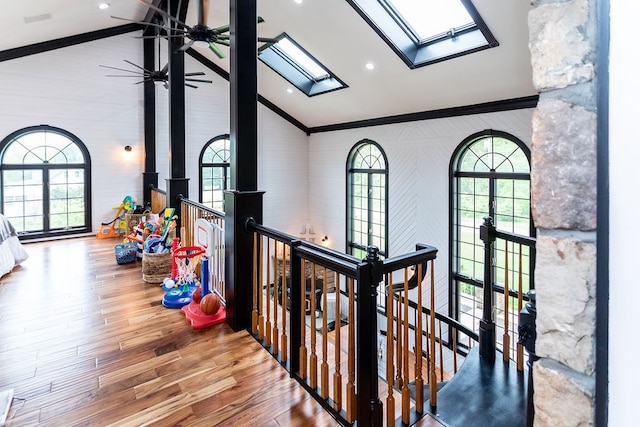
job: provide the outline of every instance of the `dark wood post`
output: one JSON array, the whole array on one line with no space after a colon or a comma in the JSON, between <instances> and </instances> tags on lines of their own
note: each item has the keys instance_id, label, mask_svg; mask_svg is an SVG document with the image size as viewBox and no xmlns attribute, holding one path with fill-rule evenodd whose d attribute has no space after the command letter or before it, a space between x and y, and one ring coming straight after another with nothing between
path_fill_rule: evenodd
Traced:
<instances>
[{"instance_id":1,"label":"dark wood post","mask_svg":"<svg viewBox=\"0 0 640 427\"><path fill-rule=\"evenodd\" d=\"M378 396L377 341L377 288L383 277L382 262L379 258L379 248L370 245L367 249L367 257L359 267L356 274L357 286L357 386L357 417L358 425L373 426L382 426L383 414L382 403Z\"/></svg>"},{"instance_id":2,"label":"dark wood post","mask_svg":"<svg viewBox=\"0 0 640 427\"><path fill-rule=\"evenodd\" d=\"M144 82L144 154L145 152L143 179L143 205L146 206L151 203L151 187L158 187L158 174L156 170L156 112L155 81L149 80ZM155 65L155 40L152 38L143 39L144 68L148 70L154 69ZM146 31L144 35L150 35Z\"/></svg>"},{"instance_id":3,"label":"dark wood post","mask_svg":"<svg viewBox=\"0 0 640 427\"><path fill-rule=\"evenodd\" d=\"M257 11L256 0L230 0L230 111L231 175L230 190L225 193L225 288L225 296L227 300L227 323L235 330L250 328L252 307L252 273L251 262L253 250L253 234L245 229L245 221L252 216L257 223L262 223L262 200L263 192L257 191Z\"/></svg>"},{"instance_id":4,"label":"dark wood post","mask_svg":"<svg viewBox=\"0 0 640 427\"><path fill-rule=\"evenodd\" d=\"M484 222L480 227L480 237L484 243L484 274L483 297L483 306L482 317L479 328L479 352L481 357L491 364L495 361L496 339L495 324L493 314L493 309L494 305L493 296L494 267L493 256L496 230L491 216L484 217Z\"/></svg>"}]
</instances>

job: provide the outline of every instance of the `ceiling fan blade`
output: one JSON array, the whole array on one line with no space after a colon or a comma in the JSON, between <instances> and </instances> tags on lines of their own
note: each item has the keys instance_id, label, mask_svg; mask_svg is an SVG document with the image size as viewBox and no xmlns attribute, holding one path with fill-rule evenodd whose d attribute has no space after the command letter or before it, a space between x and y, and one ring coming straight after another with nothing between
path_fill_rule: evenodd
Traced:
<instances>
[{"instance_id":1,"label":"ceiling fan blade","mask_svg":"<svg viewBox=\"0 0 640 427\"><path fill-rule=\"evenodd\" d=\"M161 9L150 3L148 3L143 0L139 0L137 1L143 4L144 4L151 9L157 12L178 24L187 29L191 28L186 24L177 19L167 12ZM165 28L166 30L166 27L162 27Z\"/></svg>"},{"instance_id":2,"label":"ceiling fan blade","mask_svg":"<svg viewBox=\"0 0 640 427\"><path fill-rule=\"evenodd\" d=\"M120 71L137 74L137 75L141 75L144 74L138 71L129 70L120 68L103 65L99 65L100 67L107 68Z\"/></svg>"},{"instance_id":3,"label":"ceiling fan blade","mask_svg":"<svg viewBox=\"0 0 640 427\"><path fill-rule=\"evenodd\" d=\"M228 40L217 40L211 43L215 43L226 46L230 46L230 41Z\"/></svg>"},{"instance_id":4,"label":"ceiling fan blade","mask_svg":"<svg viewBox=\"0 0 640 427\"><path fill-rule=\"evenodd\" d=\"M125 59L124 61L133 66L142 70L146 73L150 73L152 72L130 61Z\"/></svg>"},{"instance_id":5,"label":"ceiling fan blade","mask_svg":"<svg viewBox=\"0 0 640 427\"><path fill-rule=\"evenodd\" d=\"M117 19L142 25L146 25L167 30L167 27L166 27L162 25L150 22L138 21L130 19L118 17L112 15L111 18Z\"/></svg>"},{"instance_id":6,"label":"ceiling fan blade","mask_svg":"<svg viewBox=\"0 0 640 427\"><path fill-rule=\"evenodd\" d=\"M230 26L228 23L227 25L223 25L212 29L210 30L216 35L218 35L224 33L229 32L230 28Z\"/></svg>"},{"instance_id":7,"label":"ceiling fan blade","mask_svg":"<svg viewBox=\"0 0 640 427\"><path fill-rule=\"evenodd\" d=\"M199 87L191 84L185 83L185 87L186 86L193 88L197 88Z\"/></svg>"},{"instance_id":8,"label":"ceiling fan blade","mask_svg":"<svg viewBox=\"0 0 640 427\"><path fill-rule=\"evenodd\" d=\"M211 43L210 42L209 47L220 59L226 58L225 57L224 53L220 50L221 49L214 44L215 43Z\"/></svg>"},{"instance_id":9,"label":"ceiling fan blade","mask_svg":"<svg viewBox=\"0 0 640 427\"><path fill-rule=\"evenodd\" d=\"M206 74L203 72L191 72L189 73L185 73L185 76L201 76Z\"/></svg>"},{"instance_id":10,"label":"ceiling fan blade","mask_svg":"<svg viewBox=\"0 0 640 427\"><path fill-rule=\"evenodd\" d=\"M161 73L163 74L166 74L168 71L169 63L168 63L161 69Z\"/></svg>"},{"instance_id":11,"label":"ceiling fan blade","mask_svg":"<svg viewBox=\"0 0 640 427\"><path fill-rule=\"evenodd\" d=\"M189 42L180 47L177 51L181 51L183 52L189 49L195 42L194 40L190 40Z\"/></svg>"},{"instance_id":12,"label":"ceiling fan blade","mask_svg":"<svg viewBox=\"0 0 640 427\"><path fill-rule=\"evenodd\" d=\"M185 81L199 82L204 83L212 83L212 81L210 80L199 79L185 78Z\"/></svg>"},{"instance_id":13,"label":"ceiling fan blade","mask_svg":"<svg viewBox=\"0 0 640 427\"><path fill-rule=\"evenodd\" d=\"M264 20L261 16L258 16L257 19L257 23L259 24L265 21Z\"/></svg>"},{"instance_id":14,"label":"ceiling fan blade","mask_svg":"<svg viewBox=\"0 0 640 427\"><path fill-rule=\"evenodd\" d=\"M139 78L142 76L138 75L104 75L107 77L120 77L135 78Z\"/></svg>"}]
</instances>

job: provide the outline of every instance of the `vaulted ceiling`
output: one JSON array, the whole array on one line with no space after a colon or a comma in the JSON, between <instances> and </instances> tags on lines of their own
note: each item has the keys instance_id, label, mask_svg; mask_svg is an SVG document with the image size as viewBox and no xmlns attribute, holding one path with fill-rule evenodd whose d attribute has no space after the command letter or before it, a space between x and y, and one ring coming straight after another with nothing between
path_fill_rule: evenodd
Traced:
<instances>
[{"instance_id":1,"label":"vaulted ceiling","mask_svg":"<svg viewBox=\"0 0 640 427\"><path fill-rule=\"evenodd\" d=\"M453 108L523 99L537 95L532 83L528 44L527 16L531 2L508 0L471 0L500 46L411 70L364 20L346 0L304 0L300 3L290 0L258 0L258 13L265 21L258 25L258 36L270 38L285 32L343 81L348 88L310 97L300 91L262 62L258 60L258 92L265 99L308 128L314 128L417 113L446 111ZM35 46L53 40L120 26L127 23L112 16L141 21L149 18L149 8L137 0L107 0L111 7L105 11L98 8L99 0L31 0L7 2L0 15L0 26L4 35L0 40L0 60L5 53ZM229 0L209 0L208 26L215 27L229 23ZM222 47L226 58L219 58L206 47L191 47L221 69L229 71L229 48ZM190 0L185 21L189 25L197 24L199 1ZM367 61L376 65L374 71L364 68ZM103 76L103 70L96 70L96 76Z\"/></svg>"}]
</instances>

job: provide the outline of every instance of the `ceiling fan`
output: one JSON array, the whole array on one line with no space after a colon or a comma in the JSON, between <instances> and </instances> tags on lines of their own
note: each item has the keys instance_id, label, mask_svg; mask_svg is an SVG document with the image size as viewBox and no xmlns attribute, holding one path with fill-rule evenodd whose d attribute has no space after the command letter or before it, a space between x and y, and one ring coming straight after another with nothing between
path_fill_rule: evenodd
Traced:
<instances>
[{"instance_id":1,"label":"ceiling fan","mask_svg":"<svg viewBox=\"0 0 640 427\"><path fill-rule=\"evenodd\" d=\"M165 88L168 88L168 69L169 63L165 64L164 67L160 68L161 59L160 58L160 39L158 39L158 70L149 70L125 59L124 61L137 69L138 70L131 70L103 65L98 65L101 67L129 73L124 75L120 74L116 75L115 74L105 75L108 77L134 77L143 79L134 84L140 84L149 81L157 82L163 84ZM212 80L196 79L192 77L197 76L204 76L205 72L190 72L185 74L185 86L196 88L199 87L189 82L212 83Z\"/></svg>"},{"instance_id":2,"label":"ceiling fan","mask_svg":"<svg viewBox=\"0 0 640 427\"><path fill-rule=\"evenodd\" d=\"M190 40L177 50L184 51L188 49L198 42L206 43L211 51L212 51L220 58L226 57L218 45L230 46L229 35L230 26L228 24L214 28L207 27L207 21L209 5L209 0L199 0L198 21L196 25L190 26L158 7L143 0L137 0L158 13L164 18L177 24L177 27L173 28L155 23L133 21L128 19L112 16L112 18L121 19L132 22L135 22L164 29L167 34L171 34L171 30L177 32L169 37L182 37ZM278 42L275 39L263 38L258 38L258 42ZM258 17L257 23L265 22L262 17ZM150 37L159 37L163 35L158 34ZM180 10L181 0L178 5L178 10Z\"/></svg>"}]
</instances>

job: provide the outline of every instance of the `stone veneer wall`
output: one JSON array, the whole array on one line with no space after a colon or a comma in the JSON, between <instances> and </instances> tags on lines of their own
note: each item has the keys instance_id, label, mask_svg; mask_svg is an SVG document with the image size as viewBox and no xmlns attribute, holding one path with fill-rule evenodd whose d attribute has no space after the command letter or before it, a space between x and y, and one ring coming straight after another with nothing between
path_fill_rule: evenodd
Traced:
<instances>
[{"instance_id":1,"label":"stone veneer wall","mask_svg":"<svg viewBox=\"0 0 640 427\"><path fill-rule=\"evenodd\" d=\"M542 358L535 363L533 371L534 385L535 426L588 426L594 424L595 355L596 219L596 86L597 31L596 0L532 0L532 9L529 14L530 48L534 85L541 95L533 117L532 162L531 180L533 217L538 231L536 270L537 314L537 331L536 354Z\"/></svg>"}]
</instances>

